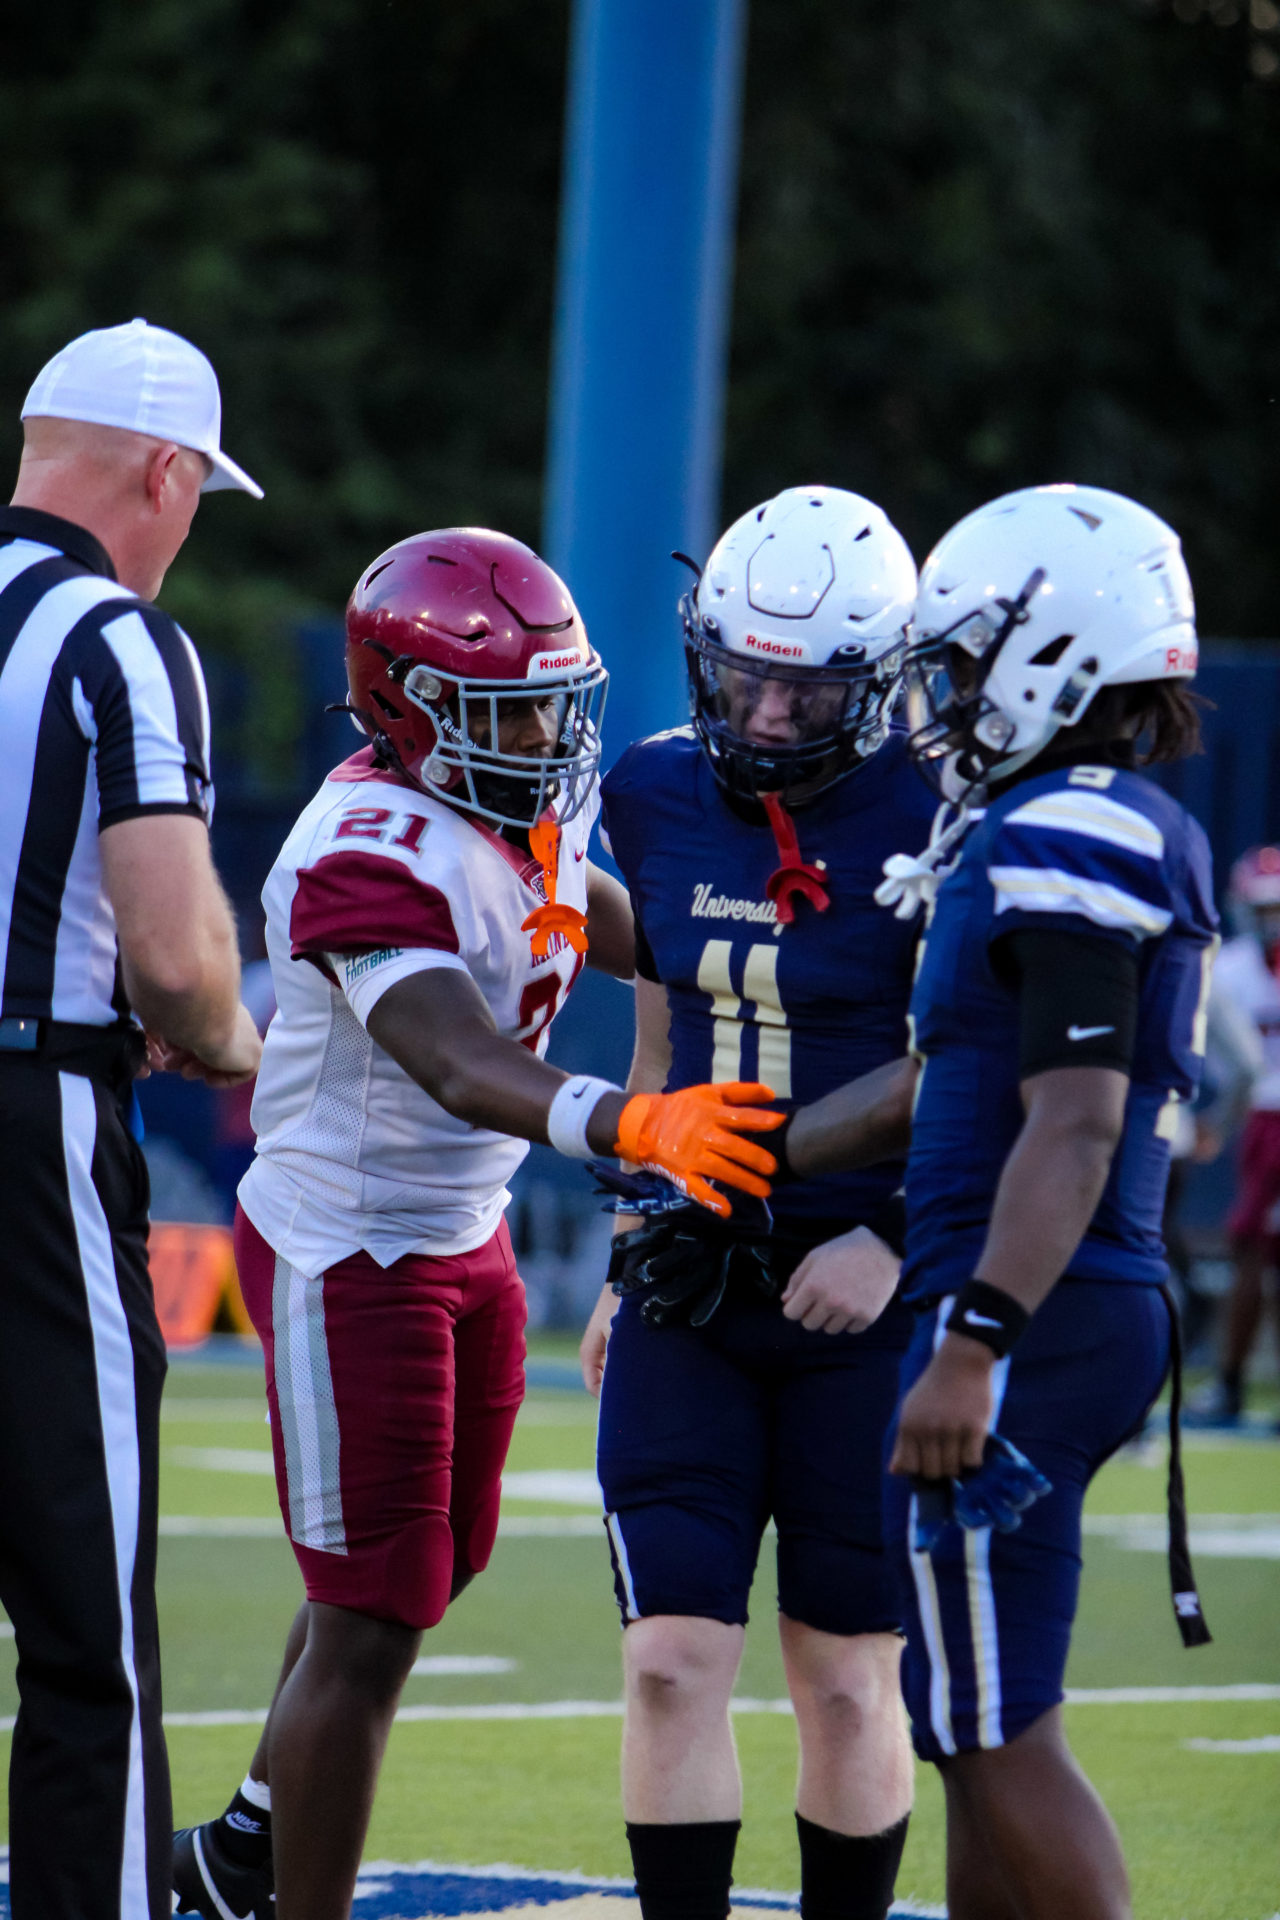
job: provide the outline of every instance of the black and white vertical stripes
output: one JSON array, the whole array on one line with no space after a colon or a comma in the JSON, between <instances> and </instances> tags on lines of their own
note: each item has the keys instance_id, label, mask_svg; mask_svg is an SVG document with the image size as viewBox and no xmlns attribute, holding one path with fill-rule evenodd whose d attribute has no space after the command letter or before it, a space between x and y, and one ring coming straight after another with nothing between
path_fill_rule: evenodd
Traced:
<instances>
[{"instance_id":1,"label":"black and white vertical stripes","mask_svg":"<svg viewBox=\"0 0 1280 1920\"><path fill-rule=\"evenodd\" d=\"M131 1088L128 1046L107 1034L78 1045L82 1064L58 1071L68 1027L114 1028L123 1012L115 921L103 887L99 831L147 813L209 814L208 710L199 662L181 629L117 583L108 554L87 531L45 513L0 508L0 1016L52 1021L40 1053L0 1050L0 1227L5 1255L0 1300L0 1597L16 1629L20 1701L10 1768L10 1900L15 1920L162 1920L170 1911L171 1804L163 1735L155 1599L159 1405L166 1360L148 1275L146 1166L125 1121Z\"/></svg>"},{"instance_id":2,"label":"black and white vertical stripes","mask_svg":"<svg viewBox=\"0 0 1280 1920\"><path fill-rule=\"evenodd\" d=\"M115 1020L116 943L113 918L103 894L97 840L99 829L149 812L182 812L208 818L212 800L207 699L198 658L185 634L166 616L116 583L106 554L91 535L55 518L18 507L0 512L0 1014L107 1025Z\"/></svg>"},{"instance_id":3,"label":"black and white vertical stripes","mask_svg":"<svg viewBox=\"0 0 1280 1920\"><path fill-rule=\"evenodd\" d=\"M10 1903L16 1920L158 1920L169 1912L170 1797L162 1728L155 1580L159 1402L166 1363L146 1266L146 1174L140 1151L123 1124L119 1086L47 1068L31 1056L0 1053L0 1214L5 1250L0 1337L0 1596L17 1633L19 1706L10 1771Z\"/></svg>"}]
</instances>

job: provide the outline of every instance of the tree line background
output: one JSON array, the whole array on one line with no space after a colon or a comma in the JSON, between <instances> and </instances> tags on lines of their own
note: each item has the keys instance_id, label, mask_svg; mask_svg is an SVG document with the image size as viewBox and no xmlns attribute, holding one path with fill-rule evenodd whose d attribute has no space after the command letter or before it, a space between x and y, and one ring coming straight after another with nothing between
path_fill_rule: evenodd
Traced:
<instances>
[{"instance_id":1,"label":"tree line background","mask_svg":"<svg viewBox=\"0 0 1280 1920\"><path fill-rule=\"evenodd\" d=\"M226 495L206 503L163 597L199 642L230 718L219 734L219 763L266 797L296 784L300 734L323 690L311 687L295 633L309 619L338 614L360 568L394 538L430 525L489 522L538 543L569 21L569 0L52 0L6 18L0 92L0 432L15 466L20 402L37 367L75 332L141 315L191 336L211 355L223 385L225 446L267 489L264 504ZM751 0L723 498L724 520L783 485L814 478L880 498L921 557L952 520L997 491L1046 479L1076 479L1132 491L1179 528L1196 584L1202 633L1257 638L1279 635L1277 318L1280 281L1280 6L1263 0Z\"/></svg>"}]
</instances>

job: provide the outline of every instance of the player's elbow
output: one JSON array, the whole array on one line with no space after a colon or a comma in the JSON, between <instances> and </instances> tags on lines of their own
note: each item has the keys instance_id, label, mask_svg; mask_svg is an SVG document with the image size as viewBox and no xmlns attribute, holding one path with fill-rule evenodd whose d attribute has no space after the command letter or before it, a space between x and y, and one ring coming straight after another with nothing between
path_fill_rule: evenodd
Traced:
<instances>
[{"instance_id":1,"label":"player's elbow","mask_svg":"<svg viewBox=\"0 0 1280 1920\"><path fill-rule=\"evenodd\" d=\"M459 1054L441 1050L419 1051L412 1069L412 1076L437 1104L454 1118L472 1126L485 1126L491 1124L494 1088L491 1076L480 1069L479 1063Z\"/></svg>"},{"instance_id":2,"label":"player's elbow","mask_svg":"<svg viewBox=\"0 0 1280 1920\"><path fill-rule=\"evenodd\" d=\"M886 1094L884 1106L883 1130L886 1139L894 1141L899 1151L905 1152L910 1144L913 1113L920 1068L914 1058L908 1057L894 1064Z\"/></svg>"},{"instance_id":3,"label":"player's elbow","mask_svg":"<svg viewBox=\"0 0 1280 1920\"><path fill-rule=\"evenodd\" d=\"M1056 1150L1080 1159L1102 1158L1109 1164L1123 1134L1129 1083L1128 1075L1118 1069L1086 1067L1048 1070L1023 1081L1023 1096L1030 1126L1043 1137L1052 1141Z\"/></svg>"},{"instance_id":4,"label":"player's elbow","mask_svg":"<svg viewBox=\"0 0 1280 1920\"><path fill-rule=\"evenodd\" d=\"M1051 1150L1054 1164L1060 1169L1064 1184L1096 1198L1104 1187L1123 1132L1123 1122L1104 1110L1064 1116L1052 1129Z\"/></svg>"},{"instance_id":5,"label":"player's elbow","mask_svg":"<svg viewBox=\"0 0 1280 1920\"><path fill-rule=\"evenodd\" d=\"M421 1073L417 1076L421 1085L442 1108L455 1118L469 1124L478 1124L477 1105L477 1089L472 1076L466 1069L455 1063L441 1066L438 1071Z\"/></svg>"}]
</instances>

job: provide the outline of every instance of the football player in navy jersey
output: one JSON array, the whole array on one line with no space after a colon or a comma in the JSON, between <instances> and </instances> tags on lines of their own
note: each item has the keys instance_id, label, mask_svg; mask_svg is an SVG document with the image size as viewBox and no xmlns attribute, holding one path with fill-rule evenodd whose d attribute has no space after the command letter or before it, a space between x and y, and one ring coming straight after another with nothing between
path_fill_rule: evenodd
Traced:
<instances>
[{"instance_id":1,"label":"football player in navy jersey","mask_svg":"<svg viewBox=\"0 0 1280 1920\"><path fill-rule=\"evenodd\" d=\"M908 1165L904 1292L920 1318L904 1367L886 1520L908 1618L904 1684L918 1753L941 1767L948 1815L948 1912L957 1920L1125 1920L1132 1910L1116 1828L1065 1744L1062 1683L1079 1580L1083 1494L1097 1467L1140 1427L1167 1373L1174 1330L1160 1220L1176 1114L1198 1084L1216 927L1208 849L1202 829L1136 768L1195 750L1199 722L1185 686L1197 665L1192 596L1176 535L1150 511L1100 488L1025 489L972 513L942 540L925 564L907 669L911 751L964 809L947 836L960 851L937 889L912 1005L913 1044L921 1066ZM1009 1531L937 1520L990 1453L993 1432L1019 1449L1052 1486ZM1179 1623L1188 1646L1208 1639L1178 1529L1171 1558ZM785 1148L793 1169L840 1162L806 1113L794 1122ZM874 1151L875 1086L846 1102L844 1147ZM893 862L890 889L907 909L929 885L930 860Z\"/></svg>"},{"instance_id":2,"label":"football player in navy jersey","mask_svg":"<svg viewBox=\"0 0 1280 1920\"><path fill-rule=\"evenodd\" d=\"M802 1755L797 1800L803 1911L810 1920L884 1920L912 1803L911 1759L899 1694L900 1621L881 1547L881 1457L911 1315L894 1296L900 1253L902 1159L857 1173L784 1183L773 1191L773 1233L741 1216L724 1227L699 1208L654 1222L621 1240L622 1304L607 1285L583 1341L584 1375L602 1396L598 1461L624 1628L623 1804L644 1920L717 1920L726 1913L742 1795L728 1713L761 1537L770 1517L777 1523L779 1631ZM604 824L635 909L639 953L633 1090L679 1089L714 1074L759 1078L790 1108L873 1069L901 1077L915 934L873 904L884 856L902 846L923 847L935 801L889 722L916 582L909 550L878 507L850 492L794 487L742 517L722 538L683 607L694 724L633 745L603 783ZM854 1278L843 1255L852 1243L863 1257Z\"/></svg>"}]
</instances>

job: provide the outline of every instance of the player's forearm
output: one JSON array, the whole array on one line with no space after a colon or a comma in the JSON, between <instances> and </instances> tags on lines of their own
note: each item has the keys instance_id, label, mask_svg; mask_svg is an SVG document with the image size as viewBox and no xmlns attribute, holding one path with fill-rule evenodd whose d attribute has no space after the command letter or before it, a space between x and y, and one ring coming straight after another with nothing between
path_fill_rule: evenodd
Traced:
<instances>
[{"instance_id":1,"label":"player's forearm","mask_svg":"<svg viewBox=\"0 0 1280 1920\"><path fill-rule=\"evenodd\" d=\"M397 1001L394 990L376 1004L367 1019L370 1036L448 1113L472 1126L506 1133L541 1144L548 1144L547 1118L553 1099L569 1077L514 1040L475 1025L462 1032L442 1028L432 1031L412 1018L413 1008ZM602 1095L591 1115L587 1137L593 1151L610 1154L617 1136L617 1121L627 1097L620 1092Z\"/></svg>"},{"instance_id":2,"label":"player's forearm","mask_svg":"<svg viewBox=\"0 0 1280 1920\"><path fill-rule=\"evenodd\" d=\"M493 1048L480 1048L463 1066L455 1062L426 1089L447 1111L471 1125L512 1134L538 1144L551 1144L548 1122L553 1099L570 1077L513 1043L498 1039ZM618 1138L618 1122L628 1097L622 1092L606 1092L595 1098L586 1127L586 1144L595 1154L612 1155ZM499 1050L510 1048L510 1056Z\"/></svg>"},{"instance_id":3,"label":"player's forearm","mask_svg":"<svg viewBox=\"0 0 1280 1920\"><path fill-rule=\"evenodd\" d=\"M146 815L106 827L98 838L104 886L114 914L125 985L132 1006L144 1025L168 1044L204 1056L228 1043L237 1024L240 970L235 922L211 859L207 828L191 815Z\"/></svg>"},{"instance_id":4,"label":"player's forearm","mask_svg":"<svg viewBox=\"0 0 1280 1920\"><path fill-rule=\"evenodd\" d=\"M1101 1199L1120 1132L1113 1116L1105 1114L1054 1113L1052 1101L1044 1101L1029 1116L1001 1173L985 1247L975 1267L975 1277L1007 1293L1030 1314L1040 1305L1069 1266Z\"/></svg>"},{"instance_id":5,"label":"player's forearm","mask_svg":"<svg viewBox=\"0 0 1280 1920\"><path fill-rule=\"evenodd\" d=\"M915 1061L904 1057L857 1079L793 1113L785 1139L788 1166L798 1178L811 1178L823 1173L844 1171L903 1154L909 1146L912 1104L918 1071Z\"/></svg>"},{"instance_id":6,"label":"player's forearm","mask_svg":"<svg viewBox=\"0 0 1280 1920\"><path fill-rule=\"evenodd\" d=\"M206 1059L214 1057L231 1039L239 1010L240 963L234 922L220 890L205 901L199 921L176 930L167 943L121 949L121 968L130 1005L145 1028L171 1045Z\"/></svg>"}]
</instances>

